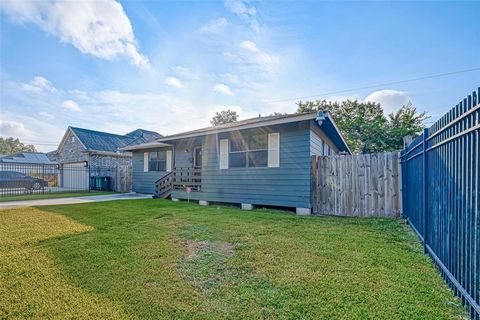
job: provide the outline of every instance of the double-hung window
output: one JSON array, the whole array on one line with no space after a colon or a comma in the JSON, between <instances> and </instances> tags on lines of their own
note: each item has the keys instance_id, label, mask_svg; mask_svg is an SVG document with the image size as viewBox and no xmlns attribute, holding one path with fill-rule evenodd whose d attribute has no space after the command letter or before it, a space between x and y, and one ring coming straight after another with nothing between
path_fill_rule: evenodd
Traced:
<instances>
[{"instance_id":1,"label":"double-hung window","mask_svg":"<svg viewBox=\"0 0 480 320\"><path fill-rule=\"evenodd\" d=\"M245 136L238 136L230 140L229 161L229 168L242 167L268 167L268 135L266 134L257 134Z\"/></svg>"},{"instance_id":2,"label":"double-hung window","mask_svg":"<svg viewBox=\"0 0 480 320\"><path fill-rule=\"evenodd\" d=\"M154 152L149 152L148 165L148 171L166 171L166 167L167 161L166 151L158 151Z\"/></svg>"}]
</instances>

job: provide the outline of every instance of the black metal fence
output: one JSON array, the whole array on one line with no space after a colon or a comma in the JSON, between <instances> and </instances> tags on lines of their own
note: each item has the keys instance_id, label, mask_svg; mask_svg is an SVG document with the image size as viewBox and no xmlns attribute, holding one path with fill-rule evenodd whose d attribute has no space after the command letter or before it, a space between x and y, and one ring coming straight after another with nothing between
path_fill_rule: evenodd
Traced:
<instances>
[{"instance_id":1,"label":"black metal fence","mask_svg":"<svg viewBox=\"0 0 480 320\"><path fill-rule=\"evenodd\" d=\"M86 192L92 190L114 191L127 192L131 189L131 167L100 167L90 168L86 163L82 162L80 163L66 164L62 165L50 164L5 163L0 163L0 197L6 197L35 194L78 192Z\"/></svg>"},{"instance_id":2,"label":"black metal fence","mask_svg":"<svg viewBox=\"0 0 480 320\"><path fill-rule=\"evenodd\" d=\"M403 214L424 243L425 251L429 253L440 270L443 277L448 284L462 300L472 319L480 320L480 190L479 186L480 178L479 158L480 104L478 98L480 94L480 89L466 98L418 137L401 153L403 185Z\"/></svg>"}]
</instances>

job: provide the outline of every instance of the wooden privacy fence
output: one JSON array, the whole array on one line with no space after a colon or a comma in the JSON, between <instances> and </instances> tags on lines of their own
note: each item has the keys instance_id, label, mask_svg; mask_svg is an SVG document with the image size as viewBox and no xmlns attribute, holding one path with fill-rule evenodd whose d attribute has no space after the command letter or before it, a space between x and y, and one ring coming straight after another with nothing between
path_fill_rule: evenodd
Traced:
<instances>
[{"instance_id":1,"label":"wooden privacy fence","mask_svg":"<svg viewBox=\"0 0 480 320\"><path fill-rule=\"evenodd\" d=\"M404 205L403 214L424 244L425 251L429 253L441 271L442 276L463 302L473 319L480 320L480 193L479 182L480 178L479 159L480 104L478 98L480 94L480 87L478 93L474 92L458 104L402 151L403 201Z\"/></svg>"},{"instance_id":2,"label":"wooden privacy fence","mask_svg":"<svg viewBox=\"0 0 480 320\"><path fill-rule=\"evenodd\" d=\"M132 167L130 166L117 166L116 169L116 180L115 178L113 189L118 192L130 192L132 189Z\"/></svg>"},{"instance_id":3,"label":"wooden privacy fence","mask_svg":"<svg viewBox=\"0 0 480 320\"><path fill-rule=\"evenodd\" d=\"M317 214L368 217L374 216L385 217L399 216L401 206L399 166L399 156L398 152L354 155L312 156L312 198L313 212Z\"/></svg>"}]
</instances>

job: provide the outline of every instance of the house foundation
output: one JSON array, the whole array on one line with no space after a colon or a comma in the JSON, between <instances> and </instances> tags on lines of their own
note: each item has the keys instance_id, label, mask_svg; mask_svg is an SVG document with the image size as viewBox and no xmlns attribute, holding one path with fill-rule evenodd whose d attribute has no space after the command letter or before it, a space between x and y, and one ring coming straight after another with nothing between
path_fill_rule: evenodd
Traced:
<instances>
[{"instance_id":1,"label":"house foundation","mask_svg":"<svg viewBox=\"0 0 480 320\"><path fill-rule=\"evenodd\" d=\"M296 214L299 215L311 215L311 208L305 208L297 207L296 210Z\"/></svg>"},{"instance_id":2,"label":"house foundation","mask_svg":"<svg viewBox=\"0 0 480 320\"><path fill-rule=\"evenodd\" d=\"M244 210L251 210L255 207L251 204L242 203L241 205L241 209Z\"/></svg>"}]
</instances>

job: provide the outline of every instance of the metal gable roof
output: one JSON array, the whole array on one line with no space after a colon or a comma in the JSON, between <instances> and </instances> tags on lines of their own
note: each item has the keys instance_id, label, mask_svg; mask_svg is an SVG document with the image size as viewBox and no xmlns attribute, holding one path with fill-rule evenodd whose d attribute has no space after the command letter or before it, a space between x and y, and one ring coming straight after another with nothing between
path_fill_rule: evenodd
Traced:
<instances>
[{"instance_id":1,"label":"metal gable roof","mask_svg":"<svg viewBox=\"0 0 480 320\"><path fill-rule=\"evenodd\" d=\"M47 156L45 153L29 152L21 152L23 153L18 153L1 157L0 158L0 162L5 163L19 163L40 164L55 164L58 162L51 161Z\"/></svg>"},{"instance_id":2,"label":"metal gable roof","mask_svg":"<svg viewBox=\"0 0 480 320\"><path fill-rule=\"evenodd\" d=\"M81 128L71 127L70 128L85 146L87 150L92 151L114 152L118 152L120 148L122 148L126 146L140 144L150 142L163 136L155 132L139 129L126 134L127 135L120 135L98 131Z\"/></svg>"}]
</instances>

